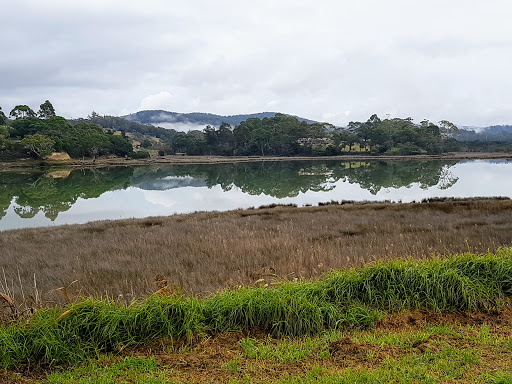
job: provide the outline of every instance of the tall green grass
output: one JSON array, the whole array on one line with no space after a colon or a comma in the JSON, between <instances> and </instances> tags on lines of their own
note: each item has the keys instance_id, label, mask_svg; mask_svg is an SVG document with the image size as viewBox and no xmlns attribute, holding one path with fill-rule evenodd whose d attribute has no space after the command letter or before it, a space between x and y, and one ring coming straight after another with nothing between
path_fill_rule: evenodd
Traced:
<instances>
[{"instance_id":1,"label":"tall green grass","mask_svg":"<svg viewBox=\"0 0 512 384\"><path fill-rule=\"evenodd\" d=\"M384 312L423 308L441 311L475 309L492 306L497 299L512 292L512 249L501 249L495 254L480 255L466 254L449 258L424 261L393 261L360 268L332 272L318 281L297 283L286 282L275 288L245 288L224 291L205 299L187 298L181 296L163 297L155 295L126 307L107 300L90 299L68 306L63 310L51 309L38 311L28 322L0 327L0 366L9 367L27 364L51 364L76 361L105 352L119 350L125 347L140 345L162 337L190 338L195 334L206 331L212 332L259 327L277 335L307 335L330 329L372 326Z\"/></svg>"},{"instance_id":2,"label":"tall green grass","mask_svg":"<svg viewBox=\"0 0 512 384\"><path fill-rule=\"evenodd\" d=\"M322 280L323 292L328 295L329 301L337 303L358 302L371 307L394 311L408 309L428 308L436 310L453 310L474 309L489 305L490 301L502 295L512 293L512 249L500 249L497 253L478 256L470 253L446 259L436 259L425 261L397 261L383 262L364 268L333 272Z\"/></svg>"}]
</instances>

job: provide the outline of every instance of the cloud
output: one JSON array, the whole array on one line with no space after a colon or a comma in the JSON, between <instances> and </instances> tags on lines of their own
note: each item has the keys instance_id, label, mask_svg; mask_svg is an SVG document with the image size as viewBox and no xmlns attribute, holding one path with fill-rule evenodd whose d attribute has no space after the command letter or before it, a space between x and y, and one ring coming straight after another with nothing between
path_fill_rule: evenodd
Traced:
<instances>
[{"instance_id":1,"label":"cloud","mask_svg":"<svg viewBox=\"0 0 512 384\"><path fill-rule=\"evenodd\" d=\"M163 128L169 129L173 129L177 131L186 132L193 130L197 130L201 131L207 126L205 125L201 125L189 123L173 122L156 122L155 125L156 125Z\"/></svg>"},{"instance_id":2,"label":"cloud","mask_svg":"<svg viewBox=\"0 0 512 384\"><path fill-rule=\"evenodd\" d=\"M140 106L140 110L172 110L172 103L173 97L168 91L162 91L157 94L149 95L142 99Z\"/></svg>"},{"instance_id":3,"label":"cloud","mask_svg":"<svg viewBox=\"0 0 512 384\"><path fill-rule=\"evenodd\" d=\"M2 33L8 37L0 65L2 84L0 103L4 110L9 110L17 104L28 104L35 108L48 98L63 116L85 116L93 110L103 114L122 114L143 109L165 109L178 112L207 112L228 115L257 112L277 108L282 112L318 120L331 115L333 124L342 125L351 120L364 120L374 113L433 120L447 119L460 124L475 125L506 122L512 123L512 112L505 105L512 97L512 78L508 75L512 59L512 37L508 19L512 9L512 2L501 0L479 2L431 0L427 2L363 0L355 2L292 0L245 2L231 0L163 1L129 2L111 1L18 0L3 4Z\"/></svg>"}]
</instances>

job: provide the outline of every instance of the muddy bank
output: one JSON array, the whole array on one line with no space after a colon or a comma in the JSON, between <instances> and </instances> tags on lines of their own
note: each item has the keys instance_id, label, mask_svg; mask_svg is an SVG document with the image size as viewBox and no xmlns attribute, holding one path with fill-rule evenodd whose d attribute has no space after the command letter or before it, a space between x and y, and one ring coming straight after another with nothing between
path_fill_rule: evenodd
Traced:
<instances>
[{"instance_id":1,"label":"muddy bank","mask_svg":"<svg viewBox=\"0 0 512 384\"><path fill-rule=\"evenodd\" d=\"M52 167L87 167L128 166L158 164L214 164L244 162L277 161L303 161L326 160L352 161L369 160L396 161L419 160L465 160L488 159L503 159L512 160L512 153L491 153L469 152L454 152L438 155L396 156L381 156L359 155L355 154L336 156L304 157L269 157L257 156L239 157L235 156L231 157L211 156L179 156L173 155L154 157L146 159L105 158L78 160L74 159L65 161L40 161L23 159L16 162L0 162L0 170L5 169Z\"/></svg>"}]
</instances>

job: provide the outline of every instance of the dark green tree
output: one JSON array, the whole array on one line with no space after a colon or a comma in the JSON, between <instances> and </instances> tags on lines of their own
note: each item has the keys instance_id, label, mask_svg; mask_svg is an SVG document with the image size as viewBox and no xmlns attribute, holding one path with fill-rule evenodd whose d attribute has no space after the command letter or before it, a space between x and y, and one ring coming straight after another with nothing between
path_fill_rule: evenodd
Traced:
<instances>
[{"instance_id":1,"label":"dark green tree","mask_svg":"<svg viewBox=\"0 0 512 384\"><path fill-rule=\"evenodd\" d=\"M230 124L223 122L220 126L218 132L217 130L217 135L218 139L217 148L218 154L226 156L233 155L235 140L232 129Z\"/></svg>"},{"instance_id":2,"label":"dark green tree","mask_svg":"<svg viewBox=\"0 0 512 384\"><path fill-rule=\"evenodd\" d=\"M149 148L153 146L153 142L149 139L144 139L141 144L141 147L145 148Z\"/></svg>"},{"instance_id":3,"label":"dark green tree","mask_svg":"<svg viewBox=\"0 0 512 384\"><path fill-rule=\"evenodd\" d=\"M5 139L10 136L9 131L6 126L0 126L0 139Z\"/></svg>"},{"instance_id":4,"label":"dark green tree","mask_svg":"<svg viewBox=\"0 0 512 384\"><path fill-rule=\"evenodd\" d=\"M18 105L12 109L9 115L13 118L17 119L21 119L29 117L35 117L36 115L35 113L29 106L25 105Z\"/></svg>"},{"instance_id":5,"label":"dark green tree","mask_svg":"<svg viewBox=\"0 0 512 384\"><path fill-rule=\"evenodd\" d=\"M37 133L40 133L45 130L45 125L43 121L34 117L29 117L27 118L19 118L11 122L10 126L12 130L11 136L17 139L21 139L25 136Z\"/></svg>"},{"instance_id":6,"label":"dark green tree","mask_svg":"<svg viewBox=\"0 0 512 384\"><path fill-rule=\"evenodd\" d=\"M19 143L29 150L39 158L43 158L51 154L54 148L55 141L44 135L40 134L36 134L32 135L28 135Z\"/></svg>"},{"instance_id":7,"label":"dark green tree","mask_svg":"<svg viewBox=\"0 0 512 384\"><path fill-rule=\"evenodd\" d=\"M454 124L447 120L441 120L438 124L442 133L452 133L457 132L459 131L458 127L454 125Z\"/></svg>"},{"instance_id":8,"label":"dark green tree","mask_svg":"<svg viewBox=\"0 0 512 384\"><path fill-rule=\"evenodd\" d=\"M122 157L131 155L133 152L133 148L131 144L127 139L124 135L124 137L120 135L110 135L109 138L111 145L111 153Z\"/></svg>"},{"instance_id":9,"label":"dark green tree","mask_svg":"<svg viewBox=\"0 0 512 384\"><path fill-rule=\"evenodd\" d=\"M2 110L2 108L0 105L0 125L5 125L7 122L7 118Z\"/></svg>"},{"instance_id":10,"label":"dark green tree","mask_svg":"<svg viewBox=\"0 0 512 384\"><path fill-rule=\"evenodd\" d=\"M217 133L215 127L210 126L212 125L207 125L203 130L207 147L208 147L208 151L210 155L214 154L214 152L218 144L218 138Z\"/></svg>"},{"instance_id":11,"label":"dark green tree","mask_svg":"<svg viewBox=\"0 0 512 384\"><path fill-rule=\"evenodd\" d=\"M53 106L49 100L46 100L42 105L41 103L40 108L38 112L38 117L42 118L43 119L48 119L56 116L55 110Z\"/></svg>"},{"instance_id":12,"label":"dark green tree","mask_svg":"<svg viewBox=\"0 0 512 384\"><path fill-rule=\"evenodd\" d=\"M180 132L173 137L171 141L171 144L176 154L177 153L185 153L191 155L202 155L206 154L206 141L203 132L195 130L193 130L186 133Z\"/></svg>"},{"instance_id":13,"label":"dark green tree","mask_svg":"<svg viewBox=\"0 0 512 384\"><path fill-rule=\"evenodd\" d=\"M399 118L380 120L376 115L372 115L365 123L350 123L348 129L344 130L346 136L350 131L356 135L356 142L363 146L370 145L372 153L376 153L402 155L435 154L440 153L443 147L443 138L441 135L440 128L427 120L422 121L419 125L414 124L411 118L403 119ZM339 137L343 135L339 133L335 134Z\"/></svg>"}]
</instances>

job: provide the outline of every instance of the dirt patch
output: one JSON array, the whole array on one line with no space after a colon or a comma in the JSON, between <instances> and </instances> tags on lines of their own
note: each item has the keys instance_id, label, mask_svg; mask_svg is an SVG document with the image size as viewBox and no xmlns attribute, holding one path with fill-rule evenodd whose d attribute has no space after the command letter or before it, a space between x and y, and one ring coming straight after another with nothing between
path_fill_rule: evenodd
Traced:
<instances>
[{"instance_id":1,"label":"dirt patch","mask_svg":"<svg viewBox=\"0 0 512 384\"><path fill-rule=\"evenodd\" d=\"M381 321L376 325L377 329L387 330L393 332L408 329L418 329L430 325L445 324L455 324L463 326L468 325L481 325L485 324L496 327L505 326L509 327L512 323L512 306L506 306L500 310L482 311L469 311L439 312L422 310L403 313L389 314Z\"/></svg>"},{"instance_id":2,"label":"dirt patch","mask_svg":"<svg viewBox=\"0 0 512 384\"><path fill-rule=\"evenodd\" d=\"M9 370L4 369L0 369L0 383L5 384L35 384L42 383L46 375L42 370L28 370L17 372Z\"/></svg>"},{"instance_id":3,"label":"dirt patch","mask_svg":"<svg viewBox=\"0 0 512 384\"><path fill-rule=\"evenodd\" d=\"M268 340L268 335L264 330L256 329L244 332L231 332L202 338L188 345L182 341L174 341L170 344L161 341L151 346L123 352L128 354L147 357L154 356L159 365L174 369L177 375L172 378L186 382L227 382L235 378L243 379L245 374L250 374L252 378L265 382L302 374L319 365L328 373L340 372L344 369L373 369L390 359L399 359L410 354L436 353L447 347L466 349L474 347L474 343L465 338L454 335L435 334L423 339L414 341L410 346L399 346L382 343L358 342L347 336L328 344L329 357L310 357L299 362L284 363L271 359L247 358L239 341L247 337L261 341ZM440 313L432 311L416 311L389 315L376 326L375 330L385 333L402 333L424 331L430 326L445 325L475 326L474 336L478 335L478 326L485 324L489 326L491 334L499 334L507 338L512 337L512 307L506 307L499 311L491 311L483 312L473 311L446 313ZM491 346L479 346L479 353L482 363L482 367L474 367L478 371L485 372L493 365L506 369L510 363L510 355L501 350L493 350ZM280 339L272 339L272 344L278 344Z\"/></svg>"},{"instance_id":4,"label":"dirt patch","mask_svg":"<svg viewBox=\"0 0 512 384\"><path fill-rule=\"evenodd\" d=\"M349 337L345 337L341 339L330 343L329 346L329 351L332 358L339 359L347 360L360 359L365 357L367 352L371 349L365 344L361 344L353 342Z\"/></svg>"},{"instance_id":5,"label":"dirt patch","mask_svg":"<svg viewBox=\"0 0 512 384\"><path fill-rule=\"evenodd\" d=\"M46 160L53 161L66 161L71 160L71 158L68 153L64 152L55 152L46 158Z\"/></svg>"}]
</instances>

